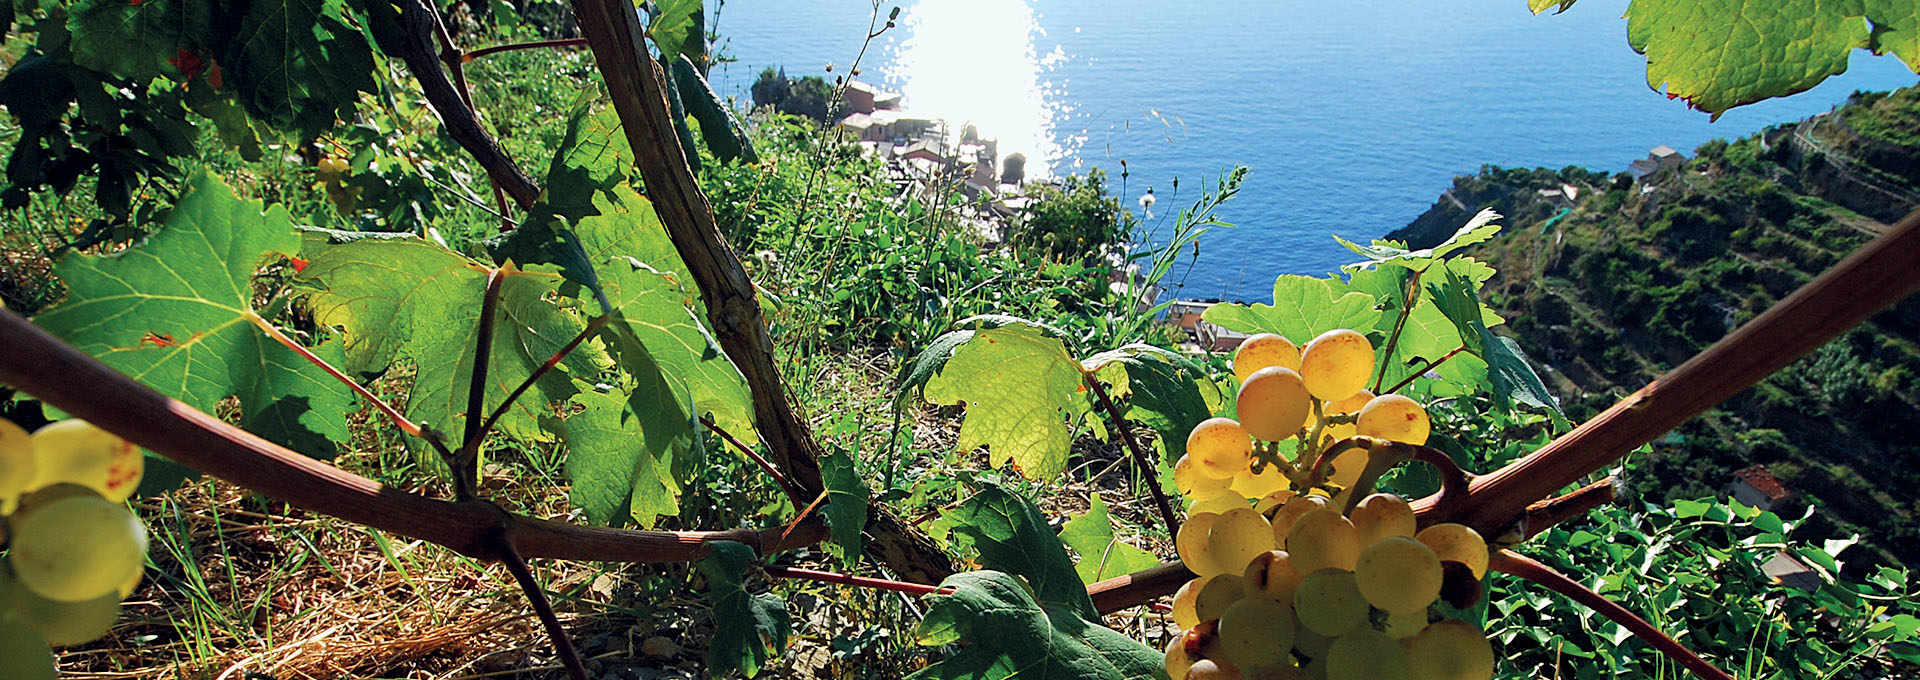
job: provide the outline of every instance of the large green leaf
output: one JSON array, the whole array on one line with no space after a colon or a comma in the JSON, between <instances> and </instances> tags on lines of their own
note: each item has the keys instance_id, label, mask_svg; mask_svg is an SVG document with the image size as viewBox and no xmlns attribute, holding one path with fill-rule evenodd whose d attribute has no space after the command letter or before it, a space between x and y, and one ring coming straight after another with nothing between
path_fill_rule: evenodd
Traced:
<instances>
[{"instance_id":1,"label":"large green leaf","mask_svg":"<svg viewBox=\"0 0 1920 680\"><path fill-rule=\"evenodd\" d=\"M308 303L318 324L340 328L350 367L363 372L383 371L404 359L412 363L416 372L405 413L416 422L456 438L463 429L483 297L491 267L420 238L332 242L324 234L309 233L301 254L310 262L298 279L315 290ZM485 387L486 408L493 409L586 326L583 321L551 300L561 280L557 274L507 268L503 272ZM591 343L581 345L523 395L499 422L499 430L517 438L532 439L542 436L536 424L550 404L566 400L578 391L573 379L592 379L612 364L604 350Z\"/></svg>"},{"instance_id":2,"label":"large green leaf","mask_svg":"<svg viewBox=\"0 0 1920 680\"><path fill-rule=\"evenodd\" d=\"M702 0L656 0L655 13L646 31L659 48L664 62L669 63L677 56L684 55L697 59L705 59L705 37L702 33Z\"/></svg>"},{"instance_id":3,"label":"large green leaf","mask_svg":"<svg viewBox=\"0 0 1920 680\"><path fill-rule=\"evenodd\" d=\"M1908 0L1633 0L1627 11L1629 45L1647 57L1647 82L1655 91L1661 90L1717 117L1729 108L1807 90L1829 77L1845 71L1854 48L1894 54L1915 71L1920 71L1920 5ZM1563 12L1574 0L1527 0L1536 14L1550 8Z\"/></svg>"},{"instance_id":4,"label":"large green leaf","mask_svg":"<svg viewBox=\"0 0 1920 680\"><path fill-rule=\"evenodd\" d=\"M712 607L714 630L706 655L707 677L722 677L737 671L752 678L787 646L789 623L783 600L773 594L750 594L743 585L754 556L753 550L742 544L724 541L712 543L712 553L696 565L707 581L706 596Z\"/></svg>"},{"instance_id":5,"label":"large green leaf","mask_svg":"<svg viewBox=\"0 0 1920 680\"><path fill-rule=\"evenodd\" d=\"M1045 517L1032 502L992 485L984 485L980 491L946 516L954 523L952 531L979 553L980 563L986 568L1018 575L1028 580L1042 602L1076 613L1090 621L1099 621L1099 616L1058 536L1051 529Z\"/></svg>"},{"instance_id":6,"label":"large green leaf","mask_svg":"<svg viewBox=\"0 0 1920 680\"><path fill-rule=\"evenodd\" d=\"M1126 636L1075 615L1072 611L1036 601L1017 579L1007 574L991 571L957 573L941 583L953 593L926 597L927 614L915 630L916 640L925 646L957 644L955 654L907 677L916 680L1000 680L1010 678L1058 680L1130 680L1150 678L1166 679L1163 654Z\"/></svg>"},{"instance_id":7,"label":"large green leaf","mask_svg":"<svg viewBox=\"0 0 1920 680\"><path fill-rule=\"evenodd\" d=\"M1063 343L1033 325L1013 324L979 331L957 350L924 388L925 399L935 404L965 404L966 412L957 444L962 451L985 445L989 448L991 464L997 467L1011 460L1022 474L1033 479L1051 478L1065 470L1072 425L1091 410L1080 366L1068 353Z\"/></svg>"},{"instance_id":8,"label":"large green leaf","mask_svg":"<svg viewBox=\"0 0 1920 680\"><path fill-rule=\"evenodd\" d=\"M1488 208L1482 210L1444 241L1430 248L1415 250L1406 249L1405 244L1397 241L1376 240L1370 245L1362 246L1336 236L1336 240L1344 246L1368 259L1347 268L1368 267L1383 264L1392 264L1416 270L1422 270L1447 255L1462 248L1489 240L1501 229L1501 225L1495 223L1501 216L1493 210Z\"/></svg>"},{"instance_id":9,"label":"large green leaf","mask_svg":"<svg viewBox=\"0 0 1920 680\"><path fill-rule=\"evenodd\" d=\"M1097 494L1092 494L1087 512L1068 521L1059 532L1059 539L1079 555L1075 570L1084 584L1091 584L1104 579L1156 567L1162 562L1153 554L1120 540L1116 535L1104 500Z\"/></svg>"},{"instance_id":10,"label":"large green leaf","mask_svg":"<svg viewBox=\"0 0 1920 680\"><path fill-rule=\"evenodd\" d=\"M355 399L349 389L262 331L268 326L254 307L253 275L261 266L299 251L300 241L284 208L237 199L231 190L210 174L197 177L164 221L163 227L145 242L116 254L105 256L69 255L54 270L68 288L68 298L33 319L39 326L124 373L201 411L212 412L228 397L238 398L244 426L267 438L314 456L332 456L334 443L348 440L346 416Z\"/></svg>"},{"instance_id":11,"label":"large green leaf","mask_svg":"<svg viewBox=\"0 0 1920 680\"><path fill-rule=\"evenodd\" d=\"M570 499L581 508L590 522L615 526L630 521L650 527L661 517L677 515L682 488L676 469L688 467L680 462L699 455L691 421L681 412L669 407L631 409L627 395L616 393L582 392L568 402L573 412L563 417L548 417L542 422L566 444L565 473L570 484ZM665 389L663 377L656 371L635 370L634 376L641 389ZM634 362L624 361L632 369Z\"/></svg>"},{"instance_id":12,"label":"large green leaf","mask_svg":"<svg viewBox=\"0 0 1920 680\"><path fill-rule=\"evenodd\" d=\"M820 460L821 476L827 498L825 507L821 511L821 516L828 524L832 540L830 548L838 552L842 562L850 566L858 563L863 547L862 535L868 514L871 492L856 470L853 457L843 450L837 450Z\"/></svg>"},{"instance_id":13,"label":"large green leaf","mask_svg":"<svg viewBox=\"0 0 1920 680\"><path fill-rule=\"evenodd\" d=\"M338 0L250 0L234 32L212 48L229 87L233 87L251 115L311 137L333 126L335 119L352 119L361 92L375 93L373 51L361 29L350 22L344 4Z\"/></svg>"},{"instance_id":14,"label":"large green leaf","mask_svg":"<svg viewBox=\"0 0 1920 680\"><path fill-rule=\"evenodd\" d=\"M212 36L210 2L129 2L125 0L79 0L68 6L67 25L72 37L70 43L74 63L87 68L142 83L165 75L185 76L171 61L184 48L195 47Z\"/></svg>"},{"instance_id":15,"label":"large green leaf","mask_svg":"<svg viewBox=\"0 0 1920 680\"><path fill-rule=\"evenodd\" d=\"M1205 376L1205 371L1185 357L1165 349L1143 344L1132 344L1089 357L1082 362L1085 368L1112 386L1110 396L1127 404L1125 416L1148 424L1159 435L1156 441L1164 460L1170 464L1184 454L1186 436L1195 425L1211 416L1206 392L1218 390Z\"/></svg>"},{"instance_id":16,"label":"large green leaf","mask_svg":"<svg viewBox=\"0 0 1920 680\"><path fill-rule=\"evenodd\" d=\"M1215 304L1203 312L1203 320L1231 330L1249 334L1267 332L1280 334L1296 344L1305 343L1325 331L1339 328L1362 329L1369 327L1377 315L1374 297L1354 291L1336 278L1323 279L1297 275L1282 275L1275 280L1272 304Z\"/></svg>"}]
</instances>

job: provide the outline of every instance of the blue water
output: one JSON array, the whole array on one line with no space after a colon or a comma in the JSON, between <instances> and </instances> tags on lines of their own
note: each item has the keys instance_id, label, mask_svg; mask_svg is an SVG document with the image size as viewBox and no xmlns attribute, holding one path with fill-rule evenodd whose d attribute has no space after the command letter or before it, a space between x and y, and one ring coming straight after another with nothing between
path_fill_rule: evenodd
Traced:
<instances>
[{"instance_id":1,"label":"blue water","mask_svg":"<svg viewBox=\"0 0 1920 680\"><path fill-rule=\"evenodd\" d=\"M1057 174L1100 166L1128 205L1150 186L1160 199L1148 228L1158 227L1233 163L1252 168L1241 195L1221 212L1237 228L1212 231L1176 296L1265 300L1277 273L1324 274L1354 258L1329 238L1370 239L1404 225L1428 208L1455 175L1474 172L1483 164L1560 167L1572 164L1616 172L1660 143L1687 151L1712 138L1737 138L1773 124L1827 111L1856 89L1889 89L1916 83L1915 75L1893 59L1857 55L1849 71L1808 92L1729 111L1716 122L1646 87L1643 59L1625 44L1624 0L1585 0L1564 15L1532 16L1520 0L1442 0L1359 3L1336 0L1265 0L1168 3L1145 0L903 0L900 24L873 41L861 62L862 78L908 93L907 108L978 123L983 134L1002 138L1002 152L1024 151ZM864 42L872 5L862 0L728 0L717 18L723 53L739 61L716 70L715 87L744 98L748 84L763 65L784 65L791 74L845 73Z\"/></svg>"}]
</instances>

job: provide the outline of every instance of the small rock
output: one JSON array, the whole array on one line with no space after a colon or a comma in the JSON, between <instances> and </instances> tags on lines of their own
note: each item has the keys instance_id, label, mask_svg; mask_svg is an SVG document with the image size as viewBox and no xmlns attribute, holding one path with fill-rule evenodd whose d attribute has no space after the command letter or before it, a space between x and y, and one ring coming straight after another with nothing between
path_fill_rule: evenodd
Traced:
<instances>
[{"instance_id":1,"label":"small rock","mask_svg":"<svg viewBox=\"0 0 1920 680\"><path fill-rule=\"evenodd\" d=\"M640 648L642 653L648 656L664 658L676 656L680 650L680 646L672 640L666 637L657 635L646 638L642 643Z\"/></svg>"}]
</instances>

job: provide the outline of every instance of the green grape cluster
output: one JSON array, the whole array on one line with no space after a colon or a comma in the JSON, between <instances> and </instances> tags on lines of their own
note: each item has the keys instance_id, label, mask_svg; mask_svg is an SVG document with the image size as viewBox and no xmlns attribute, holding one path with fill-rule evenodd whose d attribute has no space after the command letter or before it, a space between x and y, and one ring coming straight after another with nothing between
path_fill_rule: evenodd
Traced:
<instances>
[{"instance_id":1,"label":"green grape cluster","mask_svg":"<svg viewBox=\"0 0 1920 680\"><path fill-rule=\"evenodd\" d=\"M15 424L0 419L0 514L4 514L6 545L4 568L0 568L0 623L37 632L45 645L74 645L103 636L119 615L120 603L138 585L144 569L147 537L145 528L124 503L140 482L144 467L142 452L134 445L81 420L58 421L29 434Z\"/></svg>"},{"instance_id":2,"label":"green grape cluster","mask_svg":"<svg viewBox=\"0 0 1920 680\"><path fill-rule=\"evenodd\" d=\"M1371 444L1330 448L1355 436L1423 445L1431 424L1419 402L1399 394L1375 395L1364 389L1374 367L1373 347L1363 334L1335 329L1299 348L1278 334L1249 337L1234 358L1235 376L1241 380L1235 418L1215 418L1196 425L1174 470L1177 487L1191 500L1188 519L1175 538L1183 562L1198 575L1175 593L1171 617L1182 632L1166 649L1166 671L1175 680L1227 679L1404 680L1488 680L1495 670L1492 646L1476 625L1438 615L1440 602L1463 608L1476 599L1488 564L1488 546L1473 528L1457 524L1438 524L1421 529L1407 500L1386 492L1366 495ZM1293 455L1284 455L1281 442L1294 441ZM1315 462L1328 451L1341 454L1316 466Z\"/></svg>"}]
</instances>

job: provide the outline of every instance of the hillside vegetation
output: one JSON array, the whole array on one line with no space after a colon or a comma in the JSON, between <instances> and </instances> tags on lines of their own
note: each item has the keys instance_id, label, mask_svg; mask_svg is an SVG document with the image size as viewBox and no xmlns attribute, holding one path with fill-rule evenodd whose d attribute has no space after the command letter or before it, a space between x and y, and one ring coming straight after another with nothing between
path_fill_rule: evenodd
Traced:
<instances>
[{"instance_id":1,"label":"hillside vegetation","mask_svg":"<svg viewBox=\"0 0 1920 680\"><path fill-rule=\"evenodd\" d=\"M1508 216L1509 228L1476 250L1501 272L1489 283L1489 298L1530 355L1556 372L1553 382L1575 420L1590 415L1687 359L1838 261L1920 203L1920 89L1860 94L1835 112L1731 142L1716 140L1701 146L1683 167L1636 180L1572 167L1560 170L1488 168L1457 180L1447 196L1408 227L1388 236L1421 247L1473 211L1490 205ZM1879 559L1919 559L1920 470L1914 469L1920 363L1920 299L1909 298L1655 445L1658 454L1628 459L1627 487L1649 501L1696 497L1726 489L1736 469L1763 463L1795 494L1783 515L1818 507L1806 529L1839 535L1859 530ZM1562 186L1578 190L1570 201Z\"/></svg>"}]
</instances>

